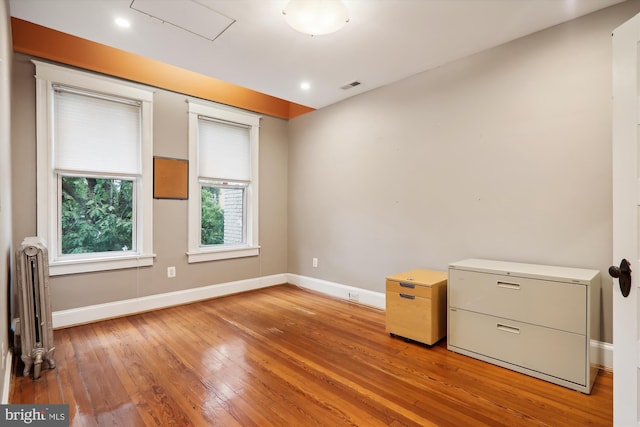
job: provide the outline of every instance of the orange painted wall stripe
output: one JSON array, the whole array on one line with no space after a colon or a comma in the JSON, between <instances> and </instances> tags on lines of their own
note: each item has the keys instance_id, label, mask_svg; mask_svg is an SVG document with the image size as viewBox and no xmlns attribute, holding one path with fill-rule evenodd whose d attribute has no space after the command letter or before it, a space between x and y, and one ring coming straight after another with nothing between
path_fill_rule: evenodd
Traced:
<instances>
[{"instance_id":1,"label":"orange painted wall stripe","mask_svg":"<svg viewBox=\"0 0 640 427\"><path fill-rule=\"evenodd\" d=\"M11 19L14 51L58 62L176 92L284 119L289 119L314 110L310 108L184 69L64 33L13 17Z\"/></svg>"}]
</instances>

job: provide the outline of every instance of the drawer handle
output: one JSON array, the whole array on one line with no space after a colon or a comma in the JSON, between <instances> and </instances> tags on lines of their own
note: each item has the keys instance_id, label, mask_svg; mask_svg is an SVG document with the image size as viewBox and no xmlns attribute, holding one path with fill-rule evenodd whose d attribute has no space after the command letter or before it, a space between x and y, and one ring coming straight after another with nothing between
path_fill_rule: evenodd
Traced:
<instances>
[{"instance_id":1,"label":"drawer handle","mask_svg":"<svg viewBox=\"0 0 640 427\"><path fill-rule=\"evenodd\" d=\"M520 284L498 281L497 284L497 286L502 288L514 290L520 290L521 286Z\"/></svg>"},{"instance_id":2,"label":"drawer handle","mask_svg":"<svg viewBox=\"0 0 640 427\"><path fill-rule=\"evenodd\" d=\"M416 296L407 294L401 293L399 294L401 298L404 298L414 300Z\"/></svg>"},{"instance_id":3,"label":"drawer handle","mask_svg":"<svg viewBox=\"0 0 640 427\"><path fill-rule=\"evenodd\" d=\"M400 286L404 288L408 288L413 289L415 288L415 284L411 283L408 283L400 282Z\"/></svg>"},{"instance_id":4,"label":"drawer handle","mask_svg":"<svg viewBox=\"0 0 640 427\"><path fill-rule=\"evenodd\" d=\"M502 324L497 324L497 329L502 331L507 332L514 334L520 334L520 330L519 328L506 325Z\"/></svg>"}]
</instances>

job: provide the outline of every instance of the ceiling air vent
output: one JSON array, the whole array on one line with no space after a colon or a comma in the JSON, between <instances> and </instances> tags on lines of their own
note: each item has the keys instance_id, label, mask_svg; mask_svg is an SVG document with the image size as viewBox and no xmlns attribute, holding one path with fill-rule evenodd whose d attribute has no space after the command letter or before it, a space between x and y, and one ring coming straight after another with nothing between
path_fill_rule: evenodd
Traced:
<instances>
[{"instance_id":1,"label":"ceiling air vent","mask_svg":"<svg viewBox=\"0 0 640 427\"><path fill-rule=\"evenodd\" d=\"M346 90L350 89L357 86L361 84L359 81L354 81L352 82L347 84L341 87L341 89Z\"/></svg>"}]
</instances>

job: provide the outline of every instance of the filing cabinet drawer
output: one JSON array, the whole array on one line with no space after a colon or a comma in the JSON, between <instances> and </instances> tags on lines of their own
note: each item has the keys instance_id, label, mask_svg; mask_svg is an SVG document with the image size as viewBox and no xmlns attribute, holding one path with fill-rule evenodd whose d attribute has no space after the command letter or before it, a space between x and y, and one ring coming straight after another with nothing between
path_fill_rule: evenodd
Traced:
<instances>
[{"instance_id":1,"label":"filing cabinet drawer","mask_svg":"<svg viewBox=\"0 0 640 427\"><path fill-rule=\"evenodd\" d=\"M587 347L586 337L582 335L472 312L450 308L449 313L449 331L448 346L465 350L503 362L562 379L586 387L587 368L585 354Z\"/></svg>"},{"instance_id":2,"label":"filing cabinet drawer","mask_svg":"<svg viewBox=\"0 0 640 427\"><path fill-rule=\"evenodd\" d=\"M432 307L432 299L395 292L387 292L386 296L387 300L386 322L387 328L387 332L424 343L430 344L437 340L437 334L432 333L431 327Z\"/></svg>"},{"instance_id":3,"label":"filing cabinet drawer","mask_svg":"<svg viewBox=\"0 0 640 427\"><path fill-rule=\"evenodd\" d=\"M410 295L423 297L427 298L431 298L432 294L432 290L431 287L421 285L417 285L414 283L404 282L400 282L388 280L386 282L388 292L394 292L400 294L406 294Z\"/></svg>"},{"instance_id":4,"label":"filing cabinet drawer","mask_svg":"<svg viewBox=\"0 0 640 427\"><path fill-rule=\"evenodd\" d=\"M449 307L453 307L539 325L582 334L586 334L587 286L580 284L565 283L522 277L484 273L455 269L451 269L449 276Z\"/></svg>"}]
</instances>

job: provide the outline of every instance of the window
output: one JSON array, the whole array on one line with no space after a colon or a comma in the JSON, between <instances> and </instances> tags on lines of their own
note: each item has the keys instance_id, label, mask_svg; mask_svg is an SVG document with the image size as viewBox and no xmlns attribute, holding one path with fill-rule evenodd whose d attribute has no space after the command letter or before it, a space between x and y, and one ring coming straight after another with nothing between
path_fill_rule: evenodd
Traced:
<instances>
[{"instance_id":1,"label":"window","mask_svg":"<svg viewBox=\"0 0 640 427\"><path fill-rule=\"evenodd\" d=\"M152 265L152 182L151 107L153 95L151 91L116 80L35 61L36 67L37 97L37 175L37 215L38 235L48 241L50 273L55 275Z\"/></svg>"},{"instance_id":2,"label":"window","mask_svg":"<svg viewBox=\"0 0 640 427\"><path fill-rule=\"evenodd\" d=\"M59 191L61 198L61 211L60 215L61 229L61 254L79 254L135 250L133 219L134 180L70 176L60 175L61 187Z\"/></svg>"},{"instance_id":3,"label":"window","mask_svg":"<svg viewBox=\"0 0 640 427\"><path fill-rule=\"evenodd\" d=\"M190 161L189 196L189 262L196 262L258 255L258 145L259 117L241 111L212 104L189 101L189 157Z\"/></svg>"}]
</instances>

